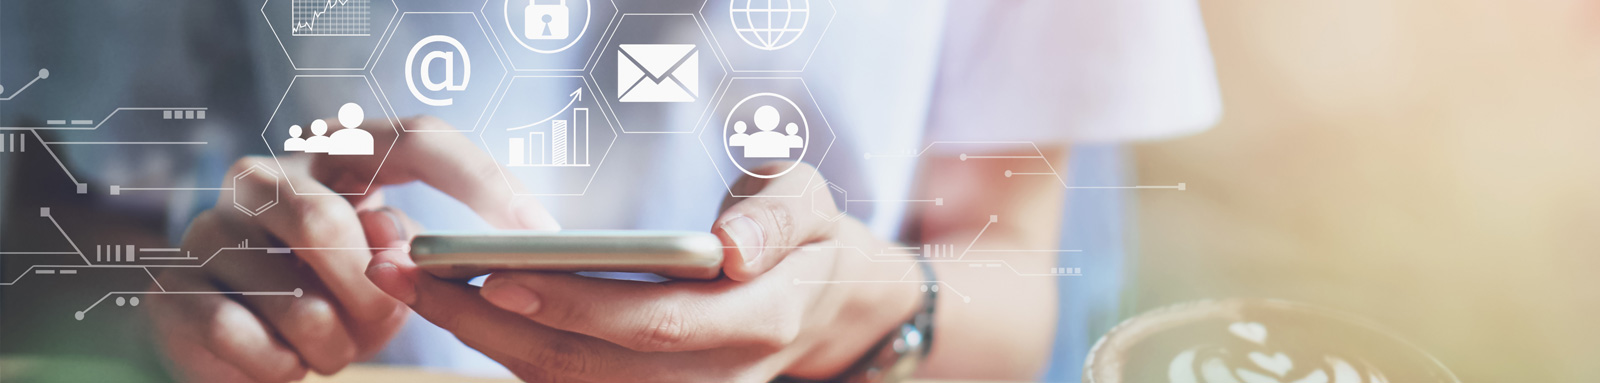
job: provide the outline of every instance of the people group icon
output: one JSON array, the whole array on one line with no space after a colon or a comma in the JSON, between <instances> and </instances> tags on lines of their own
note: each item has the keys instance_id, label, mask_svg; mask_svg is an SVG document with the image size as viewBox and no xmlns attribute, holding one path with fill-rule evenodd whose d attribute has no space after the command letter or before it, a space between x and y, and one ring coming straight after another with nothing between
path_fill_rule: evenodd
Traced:
<instances>
[{"instance_id":1,"label":"people group icon","mask_svg":"<svg viewBox=\"0 0 1600 383\"><path fill-rule=\"evenodd\" d=\"M321 119L314 120L310 125L311 137L302 139L303 131L300 125L291 126L288 133L291 137L284 142L283 151L288 152L323 153L331 155L371 155L374 151L374 139L372 134L359 127L365 119L363 108L355 103L346 103L338 110L337 121L342 128L329 135L327 123Z\"/></svg>"},{"instance_id":2,"label":"people group icon","mask_svg":"<svg viewBox=\"0 0 1600 383\"><path fill-rule=\"evenodd\" d=\"M776 131L781 121L781 115L776 107L769 105L761 105L753 115L753 123L758 131L748 133L748 124L742 120L735 122L733 126L734 134L727 139L727 146L732 147L743 147L743 158L791 158L791 149L805 147L805 139L799 135L800 127L797 123L791 122L785 125L782 132Z\"/></svg>"}]
</instances>

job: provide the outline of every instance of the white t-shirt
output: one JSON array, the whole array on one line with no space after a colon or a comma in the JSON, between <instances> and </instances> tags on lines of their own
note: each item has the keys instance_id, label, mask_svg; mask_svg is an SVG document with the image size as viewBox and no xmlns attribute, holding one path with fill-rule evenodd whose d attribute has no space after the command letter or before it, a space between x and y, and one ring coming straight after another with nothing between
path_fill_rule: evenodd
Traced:
<instances>
[{"instance_id":1,"label":"white t-shirt","mask_svg":"<svg viewBox=\"0 0 1600 383\"><path fill-rule=\"evenodd\" d=\"M931 110L932 140L1069 140L1076 143L1140 140L1192 133L1208 128L1220 118L1221 104L1213 64L1198 5L1194 0L1095 0L1091 1L1011 0L956 0L951 3L938 82Z\"/></svg>"},{"instance_id":2,"label":"white t-shirt","mask_svg":"<svg viewBox=\"0 0 1600 383\"><path fill-rule=\"evenodd\" d=\"M872 160L866 154L919 151L934 141L1011 141L1060 142L1131 140L1175 135L1204 129L1216 120L1221 110L1197 5L1189 0L1013 1L965 0L948 3L919 0L833 1L837 14L802 76L838 138L819 167L825 177L847 190L852 199L895 200L910 196L916 160ZM622 134L583 197L540 198L567 228L708 230L726 193L724 181L738 178L739 170L715 167L694 135ZM500 366L460 344L454 337L417 317L382 355L381 360L495 375L506 374ZM476 230L488 227L465 208L427 187L409 186L386 189L390 201L433 229ZM896 201L851 205L849 210L881 236L896 237L907 206Z\"/></svg>"}]
</instances>

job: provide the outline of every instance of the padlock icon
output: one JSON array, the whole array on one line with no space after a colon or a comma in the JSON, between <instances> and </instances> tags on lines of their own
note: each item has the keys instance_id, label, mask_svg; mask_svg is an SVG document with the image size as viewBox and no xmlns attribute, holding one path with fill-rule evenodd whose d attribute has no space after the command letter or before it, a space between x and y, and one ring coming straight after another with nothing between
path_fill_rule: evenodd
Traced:
<instances>
[{"instance_id":1,"label":"padlock icon","mask_svg":"<svg viewBox=\"0 0 1600 383\"><path fill-rule=\"evenodd\" d=\"M538 4L539 0L529 0L529 4L525 10L525 25L524 36L531 40L557 40L566 39L569 35L570 10L567 4L567 0L557 0L557 4L550 4L542 5Z\"/></svg>"}]
</instances>

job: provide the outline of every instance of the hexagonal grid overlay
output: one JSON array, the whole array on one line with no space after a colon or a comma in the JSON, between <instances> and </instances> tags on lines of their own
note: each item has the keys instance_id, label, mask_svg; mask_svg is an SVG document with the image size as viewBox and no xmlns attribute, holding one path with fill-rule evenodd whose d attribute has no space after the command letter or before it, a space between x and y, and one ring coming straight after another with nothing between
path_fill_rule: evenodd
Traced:
<instances>
[{"instance_id":1,"label":"hexagonal grid overlay","mask_svg":"<svg viewBox=\"0 0 1600 383\"><path fill-rule=\"evenodd\" d=\"M497 164L508 186L514 194L538 196L581 196L585 194L616 141L619 134L604 114L603 103L594 99L591 84L579 75L514 75L478 136L480 142Z\"/></svg>"},{"instance_id":2,"label":"hexagonal grid overlay","mask_svg":"<svg viewBox=\"0 0 1600 383\"><path fill-rule=\"evenodd\" d=\"M514 70L521 71L583 71L593 57L605 36L605 32L618 17L617 6L612 0L486 0L480 11L490 26L489 30ZM551 23L541 22L548 15Z\"/></svg>"},{"instance_id":3,"label":"hexagonal grid overlay","mask_svg":"<svg viewBox=\"0 0 1600 383\"><path fill-rule=\"evenodd\" d=\"M264 128L261 136L279 167L280 174L287 174L284 165L284 155L323 156L338 156L340 160L363 161L371 165L371 174L358 175L339 185L296 185L294 176L285 178L295 195L365 195L370 190L378 172L392 150L400 133L392 118L384 114L376 91L367 77L362 75L296 75ZM299 137L308 140L317 136L315 127L319 120L328 127L324 134L331 139L342 129L341 110L348 103L355 103L364 113L360 128L372 136L371 154L346 154L308 153L294 149L289 142L296 126L301 127Z\"/></svg>"},{"instance_id":4,"label":"hexagonal grid overlay","mask_svg":"<svg viewBox=\"0 0 1600 383\"><path fill-rule=\"evenodd\" d=\"M295 70L365 70L372 59L383 36L398 14L398 8L393 0L352 0L341 2L329 2L321 0L266 0L260 12ZM346 12L351 7L363 7L359 13ZM325 25L333 30L326 33L322 32ZM353 24L364 28L348 28Z\"/></svg>"},{"instance_id":5,"label":"hexagonal grid overlay","mask_svg":"<svg viewBox=\"0 0 1600 383\"><path fill-rule=\"evenodd\" d=\"M792 165L777 173L756 173L751 170L766 162L779 161L805 162L820 168L837 137L804 81L797 77L735 77L722 92L714 113L706 122L697 138L732 196L747 197L733 192L730 187L737 179L746 175L761 178L774 178L788 173L799 165ZM776 195L776 197L799 197L807 189L799 189L795 195ZM813 172L807 186L816 180ZM738 131L742 124L744 132ZM792 133L789 124L794 124Z\"/></svg>"},{"instance_id":6,"label":"hexagonal grid overlay","mask_svg":"<svg viewBox=\"0 0 1600 383\"><path fill-rule=\"evenodd\" d=\"M278 194L278 183L281 179L278 174L258 164L237 175L233 179L234 187L232 191L234 207L244 213L251 216L257 216L279 203ZM238 181L258 172L274 179L271 190L246 190L239 187Z\"/></svg>"},{"instance_id":7,"label":"hexagonal grid overlay","mask_svg":"<svg viewBox=\"0 0 1600 383\"><path fill-rule=\"evenodd\" d=\"M588 72L597 86L597 97L602 98L615 119L618 127L623 133L693 133L712 104L715 94L728 73L696 15L687 13L624 13L617 22L597 54L595 63Z\"/></svg>"},{"instance_id":8,"label":"hexagonal grid overlay","mask_svg":"<svg viewBox=\"0 0 1600 383\"><path fill-rule=\"evenodd\" d=\"M729 0L704 3L700 10L723 57L727 59L734 72L799 72L805 69L830 26L837 12L831 0Z\"/></svg>"},{"instance_id":9,"label":"hexagonal grid overlay","mask_svg":"<svg viewBox=\"0 0 1600 383\"><path fill-rule=\"evenodd\" d=\"M431 115L448 123L453 129L422 129L408 128L403 119L399 127L405 132L450 131L471 132L481 123L494 96L508 75L508 71L497 55L484 24L475 13L467 12L406 12L400 16L395 29L374 61L371 73L386 103L396 115Z\"/></svg>"}]
</instances>

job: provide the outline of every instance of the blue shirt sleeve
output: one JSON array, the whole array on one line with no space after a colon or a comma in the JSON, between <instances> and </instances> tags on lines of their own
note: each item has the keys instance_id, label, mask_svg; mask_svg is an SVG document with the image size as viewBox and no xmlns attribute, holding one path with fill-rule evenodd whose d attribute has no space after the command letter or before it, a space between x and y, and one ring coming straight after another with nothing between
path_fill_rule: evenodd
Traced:
<instances>
[{"instance_id":1,"label":"blue shirt sleeve","mask_svg":"<svg viewBox=\"0 0 1600 383\"><path fill-rule=\"evenodd\" d=\"M1063 277L1058 285L1060 297L1057 328L1051 359L1041 380L1051 382L1076 382L1081 378L1083 365L1089 349L1097 339L1120 320L1121 298L1127 275L1126 265L1131 264L1127 244L1130 219L1128 207L1136 194L1126 189L1068 189L1061 248L1083 250L1075 253L1062 253L1058 267L1081 269L1080 276ZM1132 181L1124 149L1117 145L1079 145L1072 147L1068 167L1068 184L1076 186L1099 186L1124 185Z\"/></svg>"}]
</instances>

